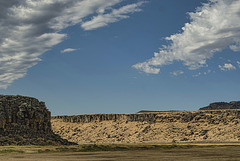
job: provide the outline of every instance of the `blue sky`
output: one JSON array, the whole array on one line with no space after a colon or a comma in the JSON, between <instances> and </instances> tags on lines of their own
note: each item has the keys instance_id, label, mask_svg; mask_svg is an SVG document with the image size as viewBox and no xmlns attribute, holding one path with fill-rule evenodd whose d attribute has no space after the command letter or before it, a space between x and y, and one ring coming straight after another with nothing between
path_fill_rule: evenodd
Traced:
<instances>
[{"instance_id":1,"label":"blue sky","mask_svg":"<svg viewBox=\"0 0 240 161\"><path fill-rule=\"evenodd\" d=\"M41 0L37 1L25 0L21 2L1 0L0 33L1 33L0 44L0 89L2 94L16 94L35 97L45 102L53 115L99 113L129 113L141 110L195 110L216 101L227 101L239 100L240 88L239 84L240 58L240 0L170 0L79 0Z\"/></svg>"}]
</instances>

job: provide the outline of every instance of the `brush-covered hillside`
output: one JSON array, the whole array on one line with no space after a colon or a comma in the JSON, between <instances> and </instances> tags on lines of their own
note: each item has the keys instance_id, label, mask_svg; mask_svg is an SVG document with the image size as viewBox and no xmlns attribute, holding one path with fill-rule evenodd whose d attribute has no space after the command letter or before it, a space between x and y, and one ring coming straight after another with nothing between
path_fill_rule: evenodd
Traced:
<instances>
[{"instance_id":1,"label":"brush-covered hillside","mask_svg":"<svg viewBox=\"0 0 240 161\"><path fill-rule=\"evenodd\" d=\"M158 112L123 114L101 114L64 116L58 116L52 117L51 124L52 122L52 130L63 138L73 142L81 144L84 143L162 143L185 142L240 142L240 128L239 124L240 120L240 110L201 110L197 111L187 111L165 112Z\"/></svg>"}]
</instances>

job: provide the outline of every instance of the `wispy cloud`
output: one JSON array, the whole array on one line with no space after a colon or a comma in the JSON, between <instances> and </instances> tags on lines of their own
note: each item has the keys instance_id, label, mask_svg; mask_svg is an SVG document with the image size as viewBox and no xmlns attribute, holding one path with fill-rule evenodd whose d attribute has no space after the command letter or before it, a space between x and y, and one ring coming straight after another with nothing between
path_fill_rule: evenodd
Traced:
<instances>
[{"instance_id":1,"label":"wispy cloud","mask_svg":"<svg viewBox=\"0 0 240 161\"><path fill-rule=\"evenodd\" d=\"M139 70L147 73L156 74L160 73L160 67L166 65L171 64L175 61L182 61L184 65L188 66L190 70L194 70L207 65L206 60L211 58L215 53L220 51L228 47L234 51L239 51L240 49L240 0L209 0L209 2L202 5L202 7L197 8L196 12L189 13L190 18L191 22L186 24L182 29L182 33L175 34L165 38L171 43L166 46L162 46L159 52L154 53L154 57L144 62L133 65L133 67Z\"/></svg>"},{"instance_id":2,"label":"wispy cloud","mask_svg":"<svg viewBox=\"0 0 240 161\"><path fill-rule=\"evenodd\" d=\"M57 44L63 41L68 35L59 32L67 27L77 24L84 24L83 18L98 14L97 15L106 16L104 13L106 9L113 8L116 4L120 4L123 0L36 0L23 0L19 1L15 0L0 0L1 5L0 6L0 88L7 88L13 81L26 75L27 69L37 64L40 60L39 56L47 51ZM127 5L122 7L118 10L112 10L112 14L124 16L121 18L117 18L117 20L128 17L127 13L135 12L139 10L136 6L140 6L140 2L132 5L132 7ZM107 24L116 21L106 21L105 24ZM64 52L68 52L71 50L69 49ZM105 25L100 25L97 27L101 27ZM96 15L93 19L94 20L97 16Z\"/></svg>"},{"instance_id":3,"label":"wispy cloud","mask_svg":"<svg viewBox=\"0 0 240 161\"><path fill-rule=\"evenodd\" d=\"M139 7L145 2L137 2L139 3L131 4L127 5L122 7L118 9L113 9L110 13L104 14L100 14L94 17L89 21L82 23L82 25L81 25L84 30L92 30L101 27L106 26L110 23L116 22L122 20L120 19L124 19L129 18L128 14L131 13L138 12L142 10Z\"/></svg>"},{"instance_id":4,"label":"wispy cloud","mask_svg":"<svg viewBox=\"0 0 240 161\"><path fill-rule=\"evenodd\" d=\"M179 70L177 71L171 72L172 75L176 76L184 74L184 71Z\"/></svg>"},{"instance_id":5,"label":"wispy cloud","mask_svg":"<svg viewBox=\"0 0 240 161\"><path fill-rule=\"evenodd\" d=\"M209 70L205 72L202 73L205 75L209 74L210 72L211 74L211 70Z\"/></svg>"},{"instance_id":6,"label":"wispy cloud","mask_svg":"<svg viewBox=\"0 0 240 161\"><path fill-rule=\"evenodd\" d=\"M203 73L199 72L196 74L192 75L192 77L198 77Z\"/></svg>"},{"instance_id":7,"label":"wispy cloud","mask_svg":"<svg viewBox=\"0 0 240 161\"><path fill-rule=\"evenodd\" d=\"M240 61L237 61L238 66L240 69Z\"/></svg>"},{"instance_id":8,"label":"wispy cloud","mask_svg":"<svg viewBox=\"0 0 240 161\"><path fill-rule=\"evenodd\" d=\"M68 48L63 50L60 52L62 53L72 52L77 50L79 49Z\"/></svg>"},{"instance_id":9,"label":"wispy cloud","mask_svg":"<svg viewBox=\"0 0 240 161\"><path fill-rule=\"evenodd\" d=\"M228 63L224 64L223 66L219 65L219 68L223 71L237 70L236 69L236 67L231 64L226 64Z\"/></svg>"}]
</instances>

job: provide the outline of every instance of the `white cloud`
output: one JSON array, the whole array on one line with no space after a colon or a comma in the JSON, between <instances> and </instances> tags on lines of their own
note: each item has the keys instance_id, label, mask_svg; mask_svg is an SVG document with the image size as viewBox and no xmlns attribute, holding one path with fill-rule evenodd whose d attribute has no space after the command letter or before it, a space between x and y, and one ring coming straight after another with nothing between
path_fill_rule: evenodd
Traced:
<instances>
[{"instance_id":1,"label":"white cloud","mask_svg":"<svg viewBox=\"0 0 240 161\"><path fill-rule=\"evenodd\" d=\"M58 30L64 29L65 28L71 25L76 25L74 24L82 23L84 18L93 14L101 14L101 12L103 12L107 9L115 5L120 3L122 0L75 0L60 0L59 3L59 4L56 2L56 6L57 5L60 5L62 10L60 12L61 15L49 22L51 26L51 28ZM68 7L65 6L70 6ZM51 0L53 1L55 0Z\"/></svg>"},{"instance_id":2,"label":"white cloud","mask_svg":"<svg viewBox=\"0 0 240 161\"><path fill-rule=\"evenodd\" d=\"M101 15L107 10L122 2L124 0L36 0L8 0L10 1L0 0L0 73L0 88L6 88L15 80L25 76L28 68L29 68L37 64L40 60L39 56L51 49L51 47L63 41L67 36L66 34L60 33L61 30L72 25L83 23L83 18L98 14ZM126 16L127 19L127 13L130 13L130 7L128 12L121 11L125 8L127 11L128 5L117 10L112 9L112 12L120 12L119 15ZM138 11L137 6L134 11L133 6L132 12ZM64 52L70 52L69 48ZM107 20L106 24L111 22ZM135 4L139 6L139 3Z\"/></svg>"},{"instance_id":3,"label":"white cloud","mask_svg":"<svg viewBox=\"0 0 240 161\"><path fill-rule=\"evenodd\" d=\"M240 69L240 61L237 61L237 63Z\"/></svg>"},{"instance_id":4,"label":"white cloud","mask_svg":"<svg viewBox=\"0 0 240 161\"><path fill-rule=\"evenodd\" d=\"M146 62L143 63L134 65L134 67L140 70L141 71L146 72L144 73L154 74L158 74L160 71L161 70L157 68L153 68Z\"/></svg>"},{"instance_id":5,"label":"white cloud","mask_svg":"<svg viewBox=\"0 0 240 161\"><path fill-rule=\"evenodd\" d=\"M92 20L82 23L82 25L81 25L84 30L92 30L101 27L106 26L110 23L116 22L122 19L124 19L130 17L126 14L142 11L141 10L139 7L144 3L142 2L138 2L138 3L127 5L122 7L118 9L113 9L110 13L104 14L100 14L94 17L93 18Z\"/></svg>"},{"instance_id":6,"label":"white cloud","mask_svg":"<svg viewBox=\"0 0 240 161\"><path fill-rule=\"evenodd\" d=\"M238 51L240 51L240 42L236 42L235 44L231 45L230 44L230 49L237 52Z\"/></svg>"},{"instance_id":7,"label":"white cloud","mask_svg":"<svg viewBox=\"0 0 240 161\"><path fill-rule=\"evenodd\" d=\"M199 72L196 74L192 76L194 77L198 77L203 73Z\"/></svg>"},{"instance_id":8,"label":"white cloud","mask_svg":"<svg viewBox=\"0 0 240 161\"><path fill-rule=\"evenodd\" d=\"M62 49L61 53L72 52L77 50L78 49L68 48L63 50Z\"/></svg>"},{"instance_id":9,"label":"white cloud","mask_svg":"<svg viewBox=\"0 0 240 161\"><path fill-rule=\"evenodd\" d=\"M202 73L205 75L209 74L210 72L211 74L211 70L209 70L205 72Z\"/></svg>"},{"instance_id":10,"label":"white cloud","mask_svg":"<svg viewBox=\"0 0 240 161\"><path fill-rule=\"evenodd\" d=\"M236 67L231 64L224 64L223 66L219 65L219 68L223 71L236 70Z\"/></svg>"},{"instance_id":11,"label":"white cloud","mask_svg":"<svg viewBox=\"0 0 240 161\"><path fill-rule=\"evenodd\" d=\"M171 64L175 61L182 61L184 65L188 66L190 70L194 70L207 65L206 60L211 58L215 53L220 51L228 47L234 51L239 51L240 49L240 0L209 0L209 2L202 5L202 7L197 8L196 12L189 13L190 18L191 22L186 24L182 29L182 33L175 34L165 38L166 40L170 41L170 44L161 48L159 52L154 53L154 57L144 62L133 65L133 67L139 70L143 71L147 73L156 74L160 72L160 67L166 65Z\"/></svg>"},{"instance_id":12,"label":"white cloud","mask_svg":"<svg viewBox=\"0 0 240 161\"><path fill-rule=\"evenodd\" d=\"M176 71L170 73L175 76L176 76L184 74L184 72L180 70Z\"/></svg>"}]
</instances>

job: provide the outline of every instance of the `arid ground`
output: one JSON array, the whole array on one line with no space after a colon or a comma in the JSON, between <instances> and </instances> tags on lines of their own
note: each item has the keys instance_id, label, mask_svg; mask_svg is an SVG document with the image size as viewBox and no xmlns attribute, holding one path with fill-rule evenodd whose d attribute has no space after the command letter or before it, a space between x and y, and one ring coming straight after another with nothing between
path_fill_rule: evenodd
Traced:
<instances>
[{"instance_id":1,"label":"arid ground","mask_svg":"<svg viewBox=\"0 0 240 161\"><path fill-rule=\"evenodd\" d=\"M93 120L88 122L73 122L65 121L62 119L53 119L51 121L53 132L68 140L79 144L100 143L153 143L151 144L160 143L203 143L236 142L240 143L240 130L239 126L240 118L240 110L231 110L225 111L221 111L201 111L203 112L195 111L170 112L156 113L155 117L151 118L151 121L146 120L134 121L127 121L123 119L111 120L105 120L101 121L97 120ZM135 116L140 116L137 113ZM101 114L96 116L101 117Z\"/></svg>"},{"instance_id":2,"label":"arid ground","mask_svg":"<svg viewBox=\"0 0 240 161\"><path fill-rule=\"evenodd\" d=\"M168 161L227 161L225 160L232 161L240 160L240 145L154 145L112 145L108 146L96 145L86 145L84 150L81 146L55 147L47 146L39 147L35 146L15 147L0 147L0 161L63 161L96 160L114 161L117 160L133 160L131 161L140 160L147 160L155 161L153 160ZM104 151L104 148L111 148L112 146L113 150L117 147L120 148L117 151ZM103 151L99 150L102 149Z\"/></svg>"}]
</instances>

